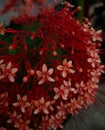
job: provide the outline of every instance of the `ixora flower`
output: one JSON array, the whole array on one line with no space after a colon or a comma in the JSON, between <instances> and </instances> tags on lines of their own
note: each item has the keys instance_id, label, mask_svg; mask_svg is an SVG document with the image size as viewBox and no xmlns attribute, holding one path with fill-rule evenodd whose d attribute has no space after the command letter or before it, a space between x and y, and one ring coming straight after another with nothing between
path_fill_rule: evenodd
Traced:
<instances>
[{"instance_id":1,"label":"ixora flower","mask_svg":"<svg viewBox=\"0 0 105 130\"><path fill-rule=\"evenodd\" d=\"M76 19L74 13L81 8L73 9L75 7L66 2L62 2L64 5L62 9L57 11L55 7L47 7L45 1L35 0L25 0L23 5L16 7L16 3L14 4L10 1L8 9L13 8L19 13L19 16L13 17L10 26L5 28L0 23L0 91L0 116L3 118L0 118L0 129L8 130L12 129L25 130L56 130L63 127L62 123L64 122L68 115L74 116L78 113L80 109L87 108L96 101L96 92L100 89L98 85L100 80L101 74L104 73L104 66L101 61L100 55L99 54L101 50L100 46L102 39L101 34L101 30L97 31L92 27L90 22L86 19L81 23ZM37 4L39 8L40 6L38 13L36 13L33 6ZM6 11L6 7L4 11Z\"/></svg>"}]
</instances>

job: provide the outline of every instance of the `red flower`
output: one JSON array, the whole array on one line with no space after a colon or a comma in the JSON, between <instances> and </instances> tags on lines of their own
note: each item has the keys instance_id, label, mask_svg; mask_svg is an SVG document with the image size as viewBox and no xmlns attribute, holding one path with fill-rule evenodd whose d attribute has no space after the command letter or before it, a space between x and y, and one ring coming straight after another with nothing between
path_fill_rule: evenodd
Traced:
<instances>
[{"instance_id":1,"label":"red flower","mask_svg":"<svg viewBox=\"0 0 105 130\"><path fill-rule=\"evenodd\" d=\"M28 130L35 129L48 130L62 128L62 124L68 115L73 115L77 114L80 109L84 108L88 108L90 104L94 103L97 95L96 94L99 88L98 84L100 79L101 74L104 73L105 66L102 65L100 55L99 56L100 50L99 45L102 40L101 31L97 31L93 29L91 24L86 18L83 23L79 23L79 21L75 19L74 13L81 8L79 7L73 11L73 6L67 2L61 2L65 7L58 11L53 7L47 8L48 3L38 0L24 0L22 4L17 7L19 1L14 2L15 6L12 5L13 0L11 0L8 6L8 9L12 9L20 11L18 16L12 19L14 26L11 26L4 29L2 24L0 24L0 32L1 36L0 43L0 116L3 116L0 120L0 129L6 129L10 130L15 128L21 130ZM32 6L34 6L36 10L36 2L39 10L37 14ZM2 124L7 124L5 126Z\"/></svg>"}]
</instances>

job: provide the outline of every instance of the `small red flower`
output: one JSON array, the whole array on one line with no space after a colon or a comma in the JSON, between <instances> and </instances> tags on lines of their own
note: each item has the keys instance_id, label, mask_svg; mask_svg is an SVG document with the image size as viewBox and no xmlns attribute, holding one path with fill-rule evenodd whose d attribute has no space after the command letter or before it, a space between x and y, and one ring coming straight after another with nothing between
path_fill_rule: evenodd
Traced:
<instances>
[{"instance_id":1,"label":"small red flower","mask_svg":"<svg viewBox=\"0 0 105 130\"><path fill-rule=\"evenodd\" d=\"M53 68L50 68L48 71L47 68L46 64L43 64L42 69L42 71L37 70L36 73L37 74L40 79L41 77L41 80L39 80L38 85L41 85L42 84L47 80L51 82L52 82L56 81L49 75L52 75L53 71L54 71Z\"/></svg>"},{"instance_id":2,"label":"small red flower","mask_svg":"<svg viewBox=\"0 0 105 130\"><path fill-rule=\"evenodd\" d=\"M13 103L13 106L17 107L21 107L20 108L23 113L25 113L25 109L28 107L30 107L30 104L27 100L27 96L26 95L21 98L21 97L18 93L17 98L18 102Z\"/></svg>"},{"instance_id":3,"label":"small red flower","mask_svg":"<svg viewBox=\"0 0 105 130\"><path fill-rule=\"evenodd\" d=\"M71 73L74 74L75 72L76 71L72 69L73 65L72 66L72 61L71 60L67 62L67 59L64 59L63 61L63 65L59 65L58 64L57 69L64 72L61 73L62 77L64 77L64 79L67 75L67 73Z\"/></svg>"},{"instance_id":4,"label":"small red flower","mask_svg":"<svg viewBox=\"0 0 105 130\"><path fill-rule=\"evenodd\" d=\"M100 78L102 73L105 73L105 68L101 61L100 52L101 51L99 47L102 40L101 34L101 30L97 31L93 28L90 22L86 19L81 23L75 19L74 13L80 10L82 7L77 7L74 11L72 7L75 7L67 2L60 2L63 4L63 8L61 10L57 10L46 2L42 0L23 0L22 2L18 1L10 0L6 7L1 13L5 12L10 9L18 11L19 16L13 17L12 20L12 26L4 28L2 22L0 25L0 35L1 33L0 42L0 116L3 118L0 118L0 129L5 129L34 130L32 129L39 130L56 130L63 127L62 124L68 115L73 116L78 113L80 109L87 108L96 101L97 94L96 94L99 89L99 85ZM36 7L39 10L36 13ZM57 1L55 1L54 6Z\"/></svg>"}]
</instances>

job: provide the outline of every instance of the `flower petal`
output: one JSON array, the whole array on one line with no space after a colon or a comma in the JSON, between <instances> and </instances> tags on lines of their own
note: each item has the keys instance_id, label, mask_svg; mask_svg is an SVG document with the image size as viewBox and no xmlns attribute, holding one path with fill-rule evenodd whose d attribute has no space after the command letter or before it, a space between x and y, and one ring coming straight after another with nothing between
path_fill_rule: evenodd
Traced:
<instances>
[{"instance_id":1,"label":"flower petal","mask_svg":"<svg viewBox=\"0 0 105 130\"><path fill-rule=\"evenodd\" d=\"M17 72L19 70L17 68L13 68L12 70L11 68L11 73L13 74Z\"/></svg>"},{"instance_id":2,"label":"flower petal","mask_svg":"<svg viewBox=\"0 0 105 130\"><path fill-rule=\"evenodd\" d=\"M48 80L48 81L53 82L55 82L55 80L51 77L49 75Z\"/></svg>"},{"instance_id":3,"label":"flower petal","mask_svg":"<svg viewBox=\"0 0 105 130\"><path fill-rule=\"evenodd\" d=\"M57 68L57 70L63 70L63 66L62 65L58 65Z\"/></svg>"},{"instance_id":4,"label":"flower petal","mask_svg":"<svg viewBox=\"0 0 105 130\"><path fill-rule=\"evenodd\" d=\"M20 105L19 104L18 102L15 103L13 103L13 107L14 105L15 107Z\"/></svg>"},{"instance_id":5,"label":"flower petal","mask_svg":"<svg viewBox=\"0 0 105 130\"><path fill-rule=\"evenodd\" d=\"M35 111L34 109L34 114L38 114L39 112L39 110L37 108Z\"/></svg>"},{"instance_id":6,"label":"flower petal","mask_svg":"<svg viewBox=\"0 0 105 130\"><path fill-rule=\"evenodd\" d=\"M40 77L42 77L42 72L40 71L36 71L36 74Z\"/></svg>"},{"instance_id":7,"label":"flower petal","mask_svg":"<svg viewBox=\"0 0 105 130\"><path fill-rule=\"evenodd\" d=\"M12 64L13 63L9 62L6 67L7 69L11 69Z\"/></svg>"},{"instance_id":8,"label":"flower petal","mask_svg":"<svg viewBox=\"0 0 105 130\"><path fill-rule=\"evenodd\" d=\"M44 104L45 102L44 96L43 98L42 96L40 100L39 100L41 104Z\"/></svg>"},{"instance_id":9,"label":"flower petal","mask_svg":"<svg viewBox=\"0 0 105 130\"><path fill-rule=\"evenodd\" d=\"M25 101L27 100L27 95L26 95L22 97L22 100Z\"/></svg>"},{"instance_id":10,"label":"flower petal","mask_svg":"<svg viewBox=\"0 0 105 130\"><path fill-rule=\"evenodd\" d=\"M59 95L58 94L54 96L54 98L55 100L59 98Z\"/></svg>"},{"instance_id":11,"label":"flower petal","mask_svg":"<svg viewBox=\"0 0 105 130\"><path fill-rule=\"evenodd\" d=\"M25 108L23 107L22 106L21 110L24 114L25 112Z\"/></svg>"},{"instance_id":12,"label":"flower petal","mask_svg":"<svg viewBox=\"0 0 105 130\"><path fill-rule=\"evenodd\" d=\"M46 64L43 64L42 69L43 72L47 72L47 68Z\"/></svg>"},{"instance_id":13,"label":"flower petal","mask_svg":"<svg viewBox=\"0 0 105 130\"><path fill-rule=\"evenodd\" d=\"M46 81L42 78L43 79L39 80L38 85L40 85L44 83Z\"/></svg>"},{"instance_id":14,"label":"flower petal","mask_svg":"<svg viewBox=\"0 0 105 130\"><path fill-rule=\"evenodd\" d=\"M43 111L45 114L49 114L49 111L45 108L44 107Z\"/></svg>"},{"instance_id":15,"label":"flower petal","mask_svg":"<svg viewBox=\"0 0 105 130\"><path fill-rule=\"evenodd\" d=\"M72 67L72 61L71 60L67 63L68 65L68 67Z\"/></svg>"},{"instance_id":16,"label":"flower petal","mask_svg":"<svg viewBox=\"0 0 105 130\"><path fill-rule=\"evenodd\" d=\"M51 75L53 73L54 69L52 68L48 70L48 74Z\"/></svg>"},{"instance_id":17,"label":"flower petal","mask_svg":"<svg viewBox=\"0 0 105 130\"><path fill-rule=\"evenodd\" d=\"M69 69L69 72L73 74L74 72L75 74L75 70L71 69Z\"/></svg>"},{"instance_id":18,"label":"flower petal","mask_svg":"<svg viewBox=\"0 0 105 130\"><path fill-rule=\"evenodd\" d=\"M64 59L63 61L63 65L67 65L67 59Z\"/></svg>"},{"instance_id":19,"label":"flower petal","mask_svg":"<svg viewBox=\"0 0 105 130\"><path fill-rule=\"evenodd\" d=\"M14 82L15 80L12 74L9 74L8 77L11 82Z\"/></svg>"},{"instance_id":20,"label":"flower petal","mask_svg":"<svg viewBox=\"0 0 105 130\"><path fill-rule=\"evenodd\" d=\"M61 75L62 75L63 79L64 78L67 76L67 72L65 71L63 71Z\"/></svg>"}]
</instances>

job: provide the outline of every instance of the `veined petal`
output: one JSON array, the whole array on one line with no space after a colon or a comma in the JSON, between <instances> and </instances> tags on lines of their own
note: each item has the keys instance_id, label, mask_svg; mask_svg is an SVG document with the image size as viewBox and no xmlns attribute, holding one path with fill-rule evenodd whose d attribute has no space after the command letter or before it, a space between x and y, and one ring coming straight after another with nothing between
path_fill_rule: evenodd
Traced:
<instances>
[{"instance_id":1,"label":"veined petal","mask_svg":"<svg viewBox=\"0 0 105 130\"><path fill-rule=\"evenodd\" d=\"M43 64L42 69L43 72L47 72L47 65L45 64Z\"/></svg>"},{"instance_id":2,"label":"veined petal","mask_svg":"<svg viewBox=\"0 0 105 130\"><path fill-rule=\"evenodd\" d=\"M52 68L48 70L48 74L51 75L53 73L54 69Z\"/></svg>"}]
</instances>

